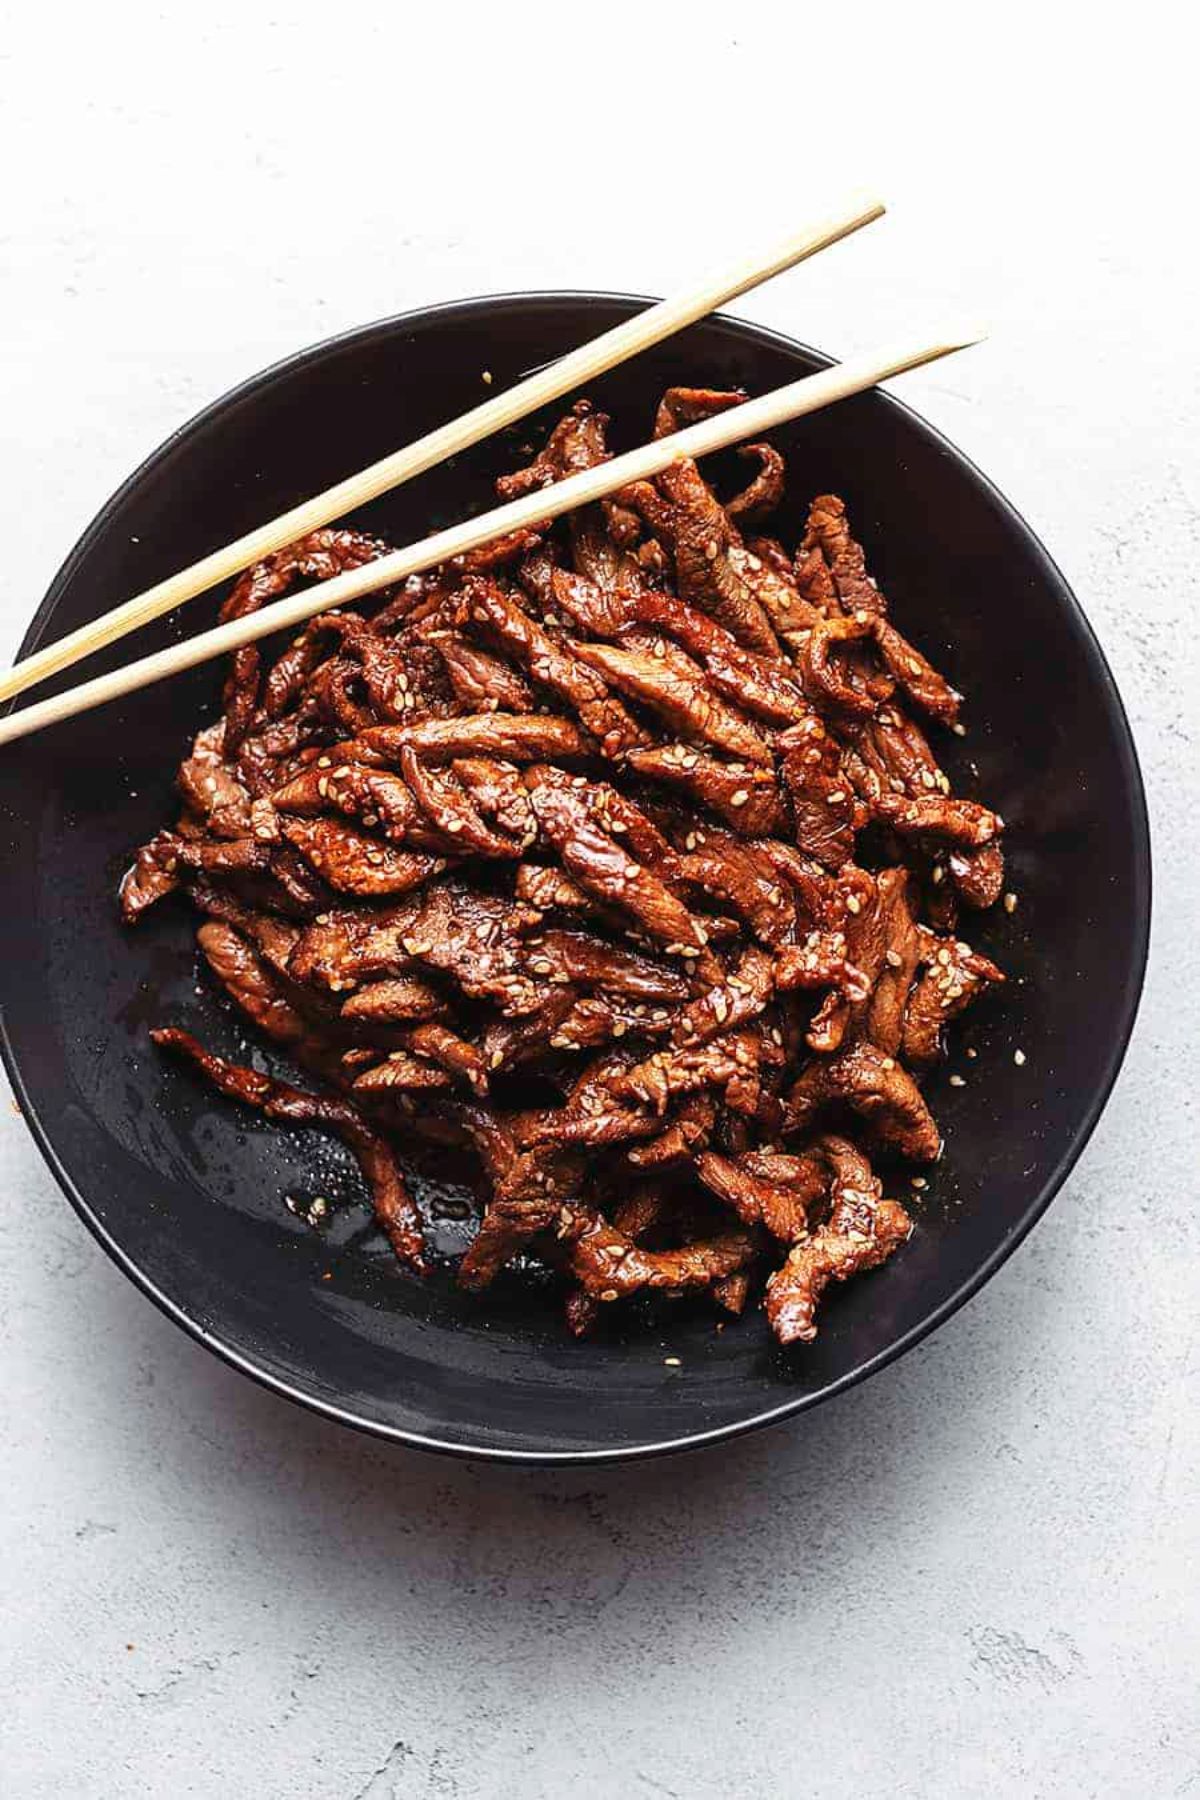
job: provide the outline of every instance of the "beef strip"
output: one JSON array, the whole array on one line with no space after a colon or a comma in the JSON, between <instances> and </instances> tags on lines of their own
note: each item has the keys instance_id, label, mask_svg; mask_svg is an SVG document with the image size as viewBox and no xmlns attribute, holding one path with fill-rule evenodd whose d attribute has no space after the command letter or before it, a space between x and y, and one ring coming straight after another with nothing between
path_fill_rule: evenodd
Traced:
<instances>
[{"instance_id":1,"label":"beef strip","mask_svg":"<svg viewBox=\"0 0 1200 1800\"><path fill-rule=\"evenodd\" d=\"M607 644L575 643L574 648L579 658L627 695L664 718L671 730L684 738L709 744L728 754L756 764L770 764L770 748L753 725L718 696L706 682L703 670L679 649L660 637L653 639L649 649L630 650Z\"/></svg>"},{"instance_id":2,"label":"beef strip","mask_svg":"<svg viewBox=\"0 0 1200 1800\"><path fill-rule=\"evenodd\" d=\"M599 1213L576 1205L562 1210L559 1234L567 1239L567 1266L585 1292L604 1304L646 1289L674 1291L709 1287L716 1280L744 1266L755 1255L756 1241L748 1231L730 1231L708 1240L659 1251L646 1251Z\"/></svg>"},{"instance_id":3,"label":"beef strip","mask_svg":"<svg viewBox=\"0 0 1200 1800\"><path fill-rule=\"evenodd\" d=\"M941 1152L941 1139L930 1111L911 1077L896 1060L863 1039L831 1058L816 1058L809 1063L786 1097L788 1131L798 1133L808 1129L818 1115L831 1104L851 1109L863 1118L880 1144L911 1160L924 1163L936 1161Z\"/></svg>"},{"instance_id":4,"label":"beef strip","mask_svg":"<svg viewBox=\"0 0 1200 1800\"><path fill-rule=\"evenodd\" d=\"M385 1138L370 1126L356 1106L343 1096L309 1094L248 1068L240 1067L209 1052L189 1033L169 1027L151 1032L156 1045L184 1054L219 1091L262 1112L267 1118L291 1124L315 1125L339 1135L356 1156L371 1190L375 1216L398 1259L419 1273L425 1273L424 1236L420 1216L402 1178L393 1153Z\"/></svg>"},{"instance_id":5,"label":"beef strip","mask_svg":"<svg viewBox=\"0 0 1200 1800\"><path fill-rule=\"evenodd\" d=\"M635 744L647 741L645 734L620 701L611 694L607 682L578 653L579 647L558 642L496 584L476 579L464 588L459 615L460 626L468 629L481 628L496 639L510 655L521 662L535 682L574 709L585 729L596 741L603 755L614 757Z\"/></svg>"},{"instance_id":6,"label":"beef strip","mask_svg":"<svg viewBox=\"0 0 1200 1800\"><path fill-rule=\"evenodd\" d=\"M491 654L455 630L442 630L430 637L446 663L447 673L458 704L464 711L478 713L503 710L512 713L532 712L534 703L533 691L523 677L504 660Z\"/></svg>"},{"instance_id":7,"label":"beef strip","mask_svg":"<svg viewBox=\"0 0 1200 1800\"><path fill-rule=\"evenodd\" d=\"M551 772L537 764L527 771L526 779L540 827L558 851L569 874L594 898L629 913L649 937L664 944L668 954L704 960L706 939L704 928L659 877L629 856L619 842L596 826L584 788L562 787Z\"/></svg>"},{"instance_id":8,"label":"beef strip","mask_svg":"<svg viewBox=\"0 0 1200 1800\"><path fill-rule=\"evenodd\" d=\"M702 1182L749 1226L762 1225L773 1237L792 1244L806 1232L807 1209L794 1187L776 1184L713 1151L705 1149L696 1158L696 1170Z\"/></svg>"},{"instance_id":9,"label":"beef strip","mask_svg":"<svg viewBox=\"0 0 1200 1800\"><path fill-rule=\"evenodd\" d=\"M818 1143L830 1172L832 1204L827 1223L795 1246L782 1268L768 1279L766 1294L766 1311L772 1330L782 1344L811 1341L816 1336L815 1313L821 1295L832 1279L841 1281L885 1261L911 1234L912 1222L900 1203L882 1198L882 1187L864 1156L847 1140L828 1136Z\"/></svg>"},{"instance_id":10,"label":"beef strip","mask_svg":"<svg viewBox=\"0 0 1200 1800\"><path fill-rule=\"evenodd\" d=\"M368 899L407 893L427 882L446 867L444 859L398 848L387 841L332 818L323 817L314 819L295 817L285 820L282 830L289 841L335 892Z\"/></svg>"},{"instance_id":11,"label":"beef strip","mask_svg":"<svg viewBox=\"0 0 1200 1800\"><path fill-rule=\"evenodd\" d=\"M944 1025L963 1011L990 986L1004 982L1004 975L988 958L958 939L939 939L931 933L922 930L920 956L925 971L909 997L903 1023L902 1052L905 1060L919 1068L928 1066L938 1058Z\"/></svg>"},{"instance_id":12,"label":"beef strip","mask_svg":"<svg viewBox=\"0 0 1200 1800\"><path fill-rule=\"evenodd\" d=\"M740 762L728 763L685 744L669 744L658 748L630 750L625 757L625 766L644 778L680 791L707 808L740 836L759 837L786 828L783 804L773 770Z\"/></svg>"}]
</instances>

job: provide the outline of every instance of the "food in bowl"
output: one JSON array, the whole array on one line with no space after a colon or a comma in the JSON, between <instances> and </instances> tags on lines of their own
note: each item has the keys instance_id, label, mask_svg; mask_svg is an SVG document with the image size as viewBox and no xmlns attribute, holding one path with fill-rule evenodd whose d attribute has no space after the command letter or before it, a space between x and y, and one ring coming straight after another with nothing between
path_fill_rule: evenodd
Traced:
<instances>
[{"instance_id":1,"label":"food in bowl","mask_svg":"<svg viewBox=\"0 0 1200 1800\"><path fill-rule=\"evenodd\" d=\"M708 1294L723 1313L739 1314L762 1285L770 1325L784 1343L811 1340L823 1291L897 1253L913 1224L880 1175L934 1163L942 1145L920 1086L948 1022L1003 975L957 934L961 911L990 907L1003 889L1002 819L952 790L922 728L959 729L960 697L896 628L835 496L814 500L794 554L764 528L785 499L783 459L766 443L747 447L751 481L724 504L690 461L542 532L524 531L417 578L366 608L318 616L268 669L253 647L234 656L220 719L202 729L179 771L183 815L142 849L121 887L128 920L179 888L204 916L198 943L216 978L254 1025L320 1085L315 1093L225 1061L173 1027L155 1032L227 1093L271 1116L338 1132L358 1155L391 1248L417 1274L427 1266L424 1227L400 1164L420 1140L471 1153L479 1169L483 1217L457 1278L479 1292L514 1258L536 1257L563 1277L569 1328L584 1335L606 1307L642 1292ZM324 530L248 572L231 591L222 617L251 612L290 587L383 555L387 546L354 532ZM581 401L528 465L498 482L508 499L604 459L606 419ZM658 435L744 397L703 389L670 389L658 409Z\"/></svg>"}]
</instances>

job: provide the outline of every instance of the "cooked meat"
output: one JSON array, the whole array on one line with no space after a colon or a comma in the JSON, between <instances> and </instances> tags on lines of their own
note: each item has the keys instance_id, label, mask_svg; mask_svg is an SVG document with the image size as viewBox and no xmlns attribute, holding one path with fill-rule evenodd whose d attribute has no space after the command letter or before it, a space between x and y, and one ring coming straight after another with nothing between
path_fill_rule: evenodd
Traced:
<instances>
[{"instance_id":1,"label":"cooked meat","mask_svg":"<svg viewBox=\"0 0 1200 1800\"><path fill-rule=\"evenodd\" d=\"M177 837L172 831L161 831L137 852L134 862L121 879L119 897L123 917L126 923L133 924L156 902L179 887Z\"/></svg>"},{"instance_id":2,"label":"cooked meat","mask_svg":"<svg viewBox=\"0 0 1200 1800\"><path fill-rule=\"evenodd\" d=\"M936 794L909 797L883 793L874 803L874 814L902 835L978 849L991 841L1001 829L1001 820L987 808L969 800Z\"/></svg>"},{"instance_id":3,"label":"cooked meat","mask_svg":"<svg viewBox=\"0 0 1200 1800\"><path fill-rule=\"evenodd\" d=\"M979 849L973 850L952 850L948 858L948 867L957 892L966 903L976 909L987 909L999 900L1003 888L1004 862L1000 846L993 841Z\"/></svg>"},{"instance_id":4,"label":"cooked meat","mask_svg":"<svg viewBox=\"0 0 1200 1800\"><path fill-rule=\"evenodd\" d=\"M568 1238L567 1262L571 1273L589 1295L604 1303L632 1295L642 1289L677 1291L711 1286L714 1281L741 1268L754 1257L756 1246L753 1236L745 1231L730 1231L712 1239L661 1251L645 1251L600 1213L574 1206L560 1210L559 1235Z\"/></svg>"},{"instance_id":5,"label":"cooked meat","mask_svg":"<svg viewBox=\"0 0 1200 1800\"><path fill-rule=\"evenodd\" d=\"M844 765L844 752L819 718L814 715L779 738L777 747L783 752L780 765L783 780L791 800L796 844L804 853L835 871L850 861L855 851L856 833L867 820L866 808L857 800Z\"/></svg>"},{"instance_id":6,"label":"cooked meat","mask_svg":"<svg viewBox=\"0 0 1200 1800\"><path fill-rule=\"evenodd\" d=\"M447 1090L451 1085L450 1077L443 1068L426 1059L402 1049L391 1051L384 1061L367 1068L357 1075L352 1085L358 1097L368 1096L372 1099L399 1091Z\"/></svg>"},{"instance_id":7,"label":"cooked meat","mask_svg":"<svg viewBox=\"0 0 1200 1800\"><path fill-rule=\"evenodd\" d=\"M401 769L409 789L431 824L463 854L508 858L519 855L519 848L511 839L491 830L475 805L473 798L452 764L448 770L425 765L410 745L401 750Z\"/></svg>"},{"instance_id":8,"label":"cooked meat","mask_svg":"<svg viewBox=\"0 0 1200 1800\"><path fill-rule=\"evenodd\" d=\"M606 644L576 643L576 653L585 663L605 676L612 685L664 718L672 731L753 763L770 763L770 748L751 723L720 699L706 681L703 670L684 653L661 637L653 639L650 649L633 651Z\"/></svg>"},{"instance_id":9,"label":"cooked meat","mask_svg":"<svg viewBox=\"0 0 1200 1800\"><path fill-rule=\"evenodd\" d=\"M428 848L431 840L421 836L421 810L406 784L396 775L356 763L337 763L327 756L319 756L275 790L271 798L277 811L304 817L320 817L331 811L357 820L397 842L413 842L419 848Z\"/></svg>"},{"instance_id":10,"label":"cooked meat","mask_svg":"<svg viewBox=\"0 0 1200 1800\"><path fill-rule=\"evenodd\" d=\"M447 1010L445 1000L431 984L420 976L409 975L382 979L369 983L350 995L341 1008L341 1017L346 1020L382 1025L420 1021L443 1015Z\"/></svg>"},{"instance_id":11,"label":"cooked meat","mask_svg":"<svg viewBox=\"0 0 1200 1800\"><path fill-rule=\"evenodd\" d=\"M625 766L643 778L680 790L714 813L736 832L747 837L762 837L785 827L783 803L773 770L740 762L728 763L684 744L670 744L659 748L630 750L625 757Z\"/></svg>"},{"instance_id":12,"label":"cooked meat","mask_svg":"<svg viewBox=\"0 0 1200 1800\"><path fill-rule=\"evenodd\" d=\"M740 524L759 524L763 518L775 511L782 502L785 485L785 466L781 454L766 442L742 445L737 454L744 459L756 459L760 466L748 486L726 503L726 515Z\"/></svg>"},{"instance_id":13,"label":"cooked meat","mask_svg":"<svg viewBox=\"0 0 1200 1800\"><path fill-rule=\"evenodd\" d=\"M417 897L407 903L384 909L338 908L319 915L301 934L289 958L288 968L297 981L334 993L348 992L365 979L406 973L414 961L404 947L404 938L410 931L423 901Z\"/></svg>"},{"instance_id":14,"label":"cooked meat","mask_svg":"<svg viewBox=\"0 0 1200 1800\"><path fill-rule=\"evenodd\" d=\"M312 819L293 817L283 824L284 835L322 878L337 892L363 898L378 898L405 893L423 884L446 867L444 860L420 853L401 850L387 842L330 817Z\"/></svg>"},{"instance_id":15,"label":"cooked meat","mask_svg":"<svg viewBox=\"0 0 1200 1800\"><path fill-rule=\"evenodd\" d=\"M734 636L705 613L670 594L649 590L632 597L624 624L655 628L675 639L693 657L703 663L708 686L738 706L773 723L793 724L808 715L809 707L794 667L784 655L769 657L745 649Z\"/></svg>"},{"instance_id":16,"label":"cooked meat","mask_svg":"<svg viewBox=\"0 0 1200 1800\"><path fill-rule=\"evenodd\" d=\"M608 420L604 414L595 412L588 401L582 399L554 429L533 461L526 467L498 479L496 489L501 499L510 500L548 486L572 474L578 473L608 459L605 436Z\"/></svg>"},{"instance_id":17,"label":"cooked meat","mask_svg":"<svg viewBox=\"0 0 1200 1800\"><path fill-rule=\"evenodd\" d=\"M897 1061L865 1040L828 1059L813 1059L787 1095L788 1130L793 1136L809 1128L816 1117L831 1105L848 1108L863 1118L880 1144L915 1162L935 1162L941 1151L941 1140L934 1120L912 1078Z\"/></svg>"},{"instance_id":18,"label":"cooked meat","mask_svg":"<svg viewBox=\"0 0 1200 1800\"><path fill-rule=\"evenodd\" d=\"M550 980L625 995L638 1000L663 1003L686 1001L692 985L677 970L593 935L577 931L552 929L526 939L527 965L531 973Z\"/></svg>"},{"instance_id":19,"label":"cooked meat","mask_svg":"<svg viewBox=\"0 0 1200 1800\"><path fill-rule=\"evenodd\" d=\"M342 1096L309 1094L250 1069L234 1065L205 1050L192 1035L177 1029L166 1028L151 1033L155 1044L184 1054L221 1092L259 1110L269 1119L300 1125L316 1125L341 1137L355 1154L371 1189L375 1216L399 1259L421 1273L424 1268L425 1247L420 1217L404 1183L393 1152L385 1138L369 1124L354 1104Z\"/></svg>"},{"instance_id":20,"label":"cooked meat","mask_svg":"<svg viewBox=\"0 0 1200 1800\"><path fill-rule=\"evenodd\" d=\"M922 930L920 960L926 968L909 998L903 1020L902 1052L905 1060L920 1068L935 1062L940 1052L943 1026L973 1002L986 987L1004 982L1004 975L990 960L960 940L939 938Z\"/></svg>"},{"instance_id":21,"label":"cooked meat","mask_svg":"<svg viewBox=\"0 0 1200 1800\"><path fill-rule=\"evenodd\" d=\"M308 1034L311 1027L282 994L278 981L274 978L253 946L233 926L214 919L202 926L197 933L197 942L214 974L251 1022L273 1041L286 1045L298 1045Z\"/></svg>"},{"instance_id":22,"label":"cooked meat","mask_svg":"<svg viewBox=\"0 0 1200 1800\"><path fill-rule=\"evenodd\" d=\"M701 1043L721 1034L736 1029L759 1015L769 1002L774 989L774 971L771 958L752 946L743 953L736 967L721 981L704 992L680 1013L672 1029L672 1042L677 1045Z\"/></svg>"},{"instance_id":23,"label":"cooked meat","mask_svg":"<svg viewBox=\"0 0 1200 1800\"><path fill-rule=\"evenodd\" d=\"M138 852L119 893L128 922L176 889L195 907L200 954L243 1018L321 1085L311 1094L211 1056L183 1032L158 1033L227 1092L275 1119L324 1125L352 1145L374 1190L376 1214L404 1264L424 1268L421 1222L394 1160L418 1142L478 1165L480 1228L458 1271L464 1288L482 1291L514 1257L535 1259L566 1280L568 1328L585 1333L606 1305L648 1290L666 1299L703 1290L725 1314L756 1317L765 1254L788 1258L766 1284L766 1316L783 1343L808 1340L824 1287L885 1260L911 1230L904 1208L884 1198L867 1152L932 1163L940 1136L913 1076L937 1058L946 1024L1003 975L957 936L961 908L992 905L1003 885L1002 819L979 800L956 794L924 732L956 725L962 698L894 623L837 496L814 501L798 549L786 530L787 469L777 448L746 445L743 490L725 500L688 459L552 526L522 530L409 580L375 603L319 614L274 659L248 648L232 659L221 715L194 735L176 774L182 810ZM316 581L385 554L386 546L352 531L323 531L268 559L232 585L221 616L244 616L299 581ZM499 493L532 494L608 458L605 416L580 400ZM656 435L743 402L742 392L678 387L662 397Z\"/></svg>"},{"instance_id":24,"label":"cooked meat","mask_svg":"<svg viewBox=\"0 0 1200 1800\"><path fill-rule=\"evenodd\" d=\"M347 570L375 560L386 552L384 545L352 531L322 529L277 552L245 572L235 584L221 608L219 618L221 624L250 615L289 591L298 579L323 581ZM261 653L253 644L234 651L224 691L224 754L229 757L237 751L255 719L260 685Z\"/></svg>"},{"instance_id":25,"label":"cooked meat","mask_svg":"<svg viewBox=\"0 0 1200 1800\"><path fill-rule=\"evenodd\" d=\"M636 1245L658 1222L667 1205L664 1189L660 1184L649 1182L614 1204L612 1224ZM568 1327L574 1336L582 1337L594 1326L602 1304L582 1287L575 1287L568 1295L565 1311Z\"/></svg>"},{"instance_id":26,"label":"cooked meat","mask_svg":"<svg viewBox=\"0 0 1200 1800\"><path fill-rule=\"evenodd\" d=\"M913 1221L898 1202L882 1198L882 1185L859 1150L845 1139L826 1137L817 1146L829 1168L832 1203L827 1223L797 1243L782 1268L769 1278L766 1290L766 1311L774 1333L783 1344L810 1340L816 1336L815 1313L819 1298L831 1280L844 1281L862 1270L880 1265L909 1237Z\"/></svg>"},{"instance_id":27,"label":"cooked meat","mask_svg":"<svg viewBox=\"0 0 1200 1800\"><path fill-rule=\"evenodd\" d=\"M441 761L476 755L492 756L519 762L534 762L547 758L571 761L586 759L589 745L577 727L568 719L539 714L515 715L500 711L452 718L426 720L412 725L369 727L358 741L336 745L332 753L348 760L364 760L380 766L398 766L401 751L409 746L426 761Z\"/></svg>"},{"instance_id":28,"label":"cooked meat","mask_svg":"<svg viewBox=\"0 0 1200 1800\"><path fill-rule=\"evenodd\" d=\"M704 928L689 912L685 905L654 873L629 856L619 841L596 826L585 783L565 788L539 764L529 770L526 777L540 827L560 855L568 873L596 899L629 913L643 932L665 945L668 954L697 959L703 958L706 939Z\"/></svg>"},{"instance_id":29,"label":"cooked meat","mask_svg":"<svg viewBox=\"0 0 1200 1800\"><path fill-rule=\"evenodd\" d=\"M449 679L459 705L468 712L506 711L515 714L533 709L533 693L528 684L508 663L471 642L457 631L438 631L432 638L445 662Z\"/></svg>"},{"instance_id":30,"label":"cooked meat","mask_svg":"<svg viewBox=\"0 0 1200 1800\"><path fill-rule=\"evenodd\" d=\"M458 618L462 629L481 629L495 637L508 653L521 662L535 682L572 707L605 756L615 756L645 739L645 734L620 701L613 697L606 682L576 653L580 648L561 644L514 602L497 584L476 579L464 587Z\"/></svg>"},{"instance_id":31,"label":"cooked meat","mask_svg":"<svg viewBox=\"0 0 1200 1800\"><path fill-rule=\"evenodd\" d=\"M806 1232L808 1210L794 1187L779 1185L751 1172L743 1163L739 1165L710 1150L704 1150L696 1158L697 1172L704 1184L723 1201L748 1225L763 1225L774 1237L792 1244Z\"/></svg>"},{"instance_id":32,"label":"cooked meat","mask_svg":"<svg viewBox=\"0 0 1200 1800\"><path fill-rule=\"evenodd\" d=\"M647 1169L658 1169L690 1163L696 1154L710 1139L717 1121L718 1105L711 1094L703 1091L691 1094L682 1101L671 1124L646 1143L629 1150L628 1161L636 1167Z\"/></svg>"},{"instance_id":33,"label":"cooked meat","mask_svg":"<svg viewBox=\"0 0 1200 1800\"><path fill-rule=\"evenodd\" d=\"M477 809L493 821L501 834L512 840L518 854L528 850L538 838L536 820L518 768L513 764L492 758L472 757L455 759L451 766L453 773L465 788Z\"/></svg>"},{"instance_id":34,"label":"cooked meat","mask_svg":"<svg viewBox=\"0 0 1200 1800\"><path fill-rule=\"evenodd\" d=\"M755 1067L754 1052L743 1036L658 1052L612 1080L613 1093L653 1107L659 1115L664 1114L672 1101L710 1087L726 1087L740 1073L747 1073Z\"/></svg>"},{"instance_id":35,"label":"cooked meat","mask_svg":"<svg viewBox=\"0 0 1200 1800\"><path fill-rule=\"evenodd\" d=\"M542 988L525 972L528 951L520 939L541 921L536 911L503 898L457 886L439 886L430 890L402 940L408 956L453 978L469 998L493 1002L504 1015L517 1016L535 1011L542 998Z\"/></svg>"},{"instance_id":36,"label":"cooked meat","mask_svg":"<svg viewBox=\"0 0 1200 1800\"><path fill-rule=\"evenodd\" d=\"M706 827L687 834L690 847L682 860L685 877L696 887L721 898L746 920L757 937L768 946L779 947L790 939L796 927L796 906L792 888L782 885L772 859L753 843L745 843L723 831Z\"/></svg>"}]
</instances>

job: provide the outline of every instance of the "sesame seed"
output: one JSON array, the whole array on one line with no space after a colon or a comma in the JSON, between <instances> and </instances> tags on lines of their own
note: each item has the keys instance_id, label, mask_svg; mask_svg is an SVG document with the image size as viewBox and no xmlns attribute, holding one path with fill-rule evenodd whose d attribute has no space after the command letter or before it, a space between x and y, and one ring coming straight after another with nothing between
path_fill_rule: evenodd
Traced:
<instances>
[{"instance_id":1,"label":"sesame seed","mask_svg":"<svg viewBox=\"0 0 1200 1800\"><path fill-rule=\"evenodd\" d=\"M1027 1060L1025 1054L1022 1050L1018 1049L1014 1051L1013 1060L1018 1067L1024 1066Z\"/></svg>"},{"instance_id":2,"label":"sesame seed","mask_svg":"<svg viewBox=\"0 0 1200 1800\"><path fill-rule=\"evenodd\" d=\"M847 898L846 904L848 909L852 914L857 915L861 912L861 903L856 895L851 894Z\"/></svg>"},{"instance_id":3,"label":"sesame seed","mask_svg":"<svg viewBox=\"0 0 1200 1800\"><path fill-rule=\"evenodd\" d=\"M674 1356L669 1356L664 1359L664 1366L675 1368L682 1366L681 1358Z\"/></svg>"},{"instance_id":4,"label":"sesame seed","mask_svg":"<svg viewBox=\"0 0 1200 1800\"><path fill-rule=\"evenodd\" d=\"M966 726L960 722L955 722L952 726L952 730L957 737L966 737Z\"/></svg>"},{"instance_id":5,"label":"sesame seed","mask_svg":"<svg viewBox=\"0 0 1200 1800\"><path fill-rule=\"evenodd\" d=\"M1005 893L1003 903L1005 911L1011 915L1016 910L1018 903L1018 895L1014 892L1010 891Z\"/></svg>"},{"instance_id":6,"label":"sesame seed","mask_svg":"<svg viewBox=\"0 0 1200 1800\"><path fill-rule=\"evenodd\" d=\"M484 384L490 386L493 381L493 376L490 370L485 369L481 373L481 379Z\"/></svg>"},{"instance_id":7,"label":"sesame seed","mask_svg":"<svg viewBox=\"0 0 1200 1800\"><path fill-rule=\"evenodd\" d=\"M953 1074L949 1078L949 1085L958 1088L962 1088L966 1086L966 1081L961 1075Z\"/></svg>"},{"instance_id":8,"label":"sesame seed","mask_svg":"<svg viewBox=\"0 0 1200 1800\"><path fill-rule=\"evenodd\" d=\"M748 802L749 794L746 789L741 788L736 790L731 796L730 803L733 807L739 807L743 806Z\"/></svg>"},{"instance_id":9,"label":"sesame seed","mask_svg":"<svg viewBox=\"0 0 1200 1800\"><path fill-rule=\"evenodd\" d=\"M903 960L900 954L893 949L889 948L886 953L886 960L892 968L901 968Z\"/></svg>"},{"instance_id":10,"label":"sesame seed","mask_svg":"<svg viewBox=\"0 0 1200 1800\"><path fill-rule=\"evenodd\" d=\"M601 1302L609 1303L617 1300L619 1296L617 1290L613 1288L608 1288L601 1291L598 1297Z\"/></svg>"},{"instance_id":11,"label":"sesame seed","mask_svg":"<svg viewBox=\"0 0 1200 1800\"><path fill-rule=\"evenodd\" d=\"M926 1178L919 1176L915 1176L911 1178L910 1185L918 1191L924 1190L929 1186Z\"/></svg>"},{"instance_id":12,"label":"sesame seed","mask_svg":"<svg viewBox=\"0 0 1200 1800\"><path fill-rule=\"evenodd\" d=\"M968 1059L974 1060L977 1058L978 1052L973 1048L967 1048L965 1053Z\"/></svg>"}]
</instances>

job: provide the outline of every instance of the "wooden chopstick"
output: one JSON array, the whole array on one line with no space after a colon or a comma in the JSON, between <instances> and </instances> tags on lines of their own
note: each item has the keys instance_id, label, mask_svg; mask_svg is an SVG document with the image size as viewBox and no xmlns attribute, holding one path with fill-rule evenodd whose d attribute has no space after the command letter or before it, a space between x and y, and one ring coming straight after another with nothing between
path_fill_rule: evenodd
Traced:
<instances>
[{"instance_id":1,"label":"wooden chopstick","mask_svg":"<svg viewBox=\"0 0 1200 1800\"><path fill-rule=\"evenodd\" d=\"M0 676L0 702L7 700L314 530L328 524L594 378L779 273L803 261L882 215L885 206L873 197L854 197L832 214L798 230L770 248L714 274L686 293L656 304L455 419L246 534L34 654Z\"/></svg>"},{"instance_id":2,"label":"wooden chopstick","mask_svg":"<svg viewBox=\"0 0 1200 1800\"><path fill-rule=\"evenodd\" d=\"M596 501L635 480L648 479L685 457L696 458L765 432L887 379L980 341L980 333L966 333L872 351L792 383L481 515L273 604L0 719L0 746L282 630L294 628L313 616L348 603L515 530L548 522L568 511Z\"/></svg>"}]
</instances>

